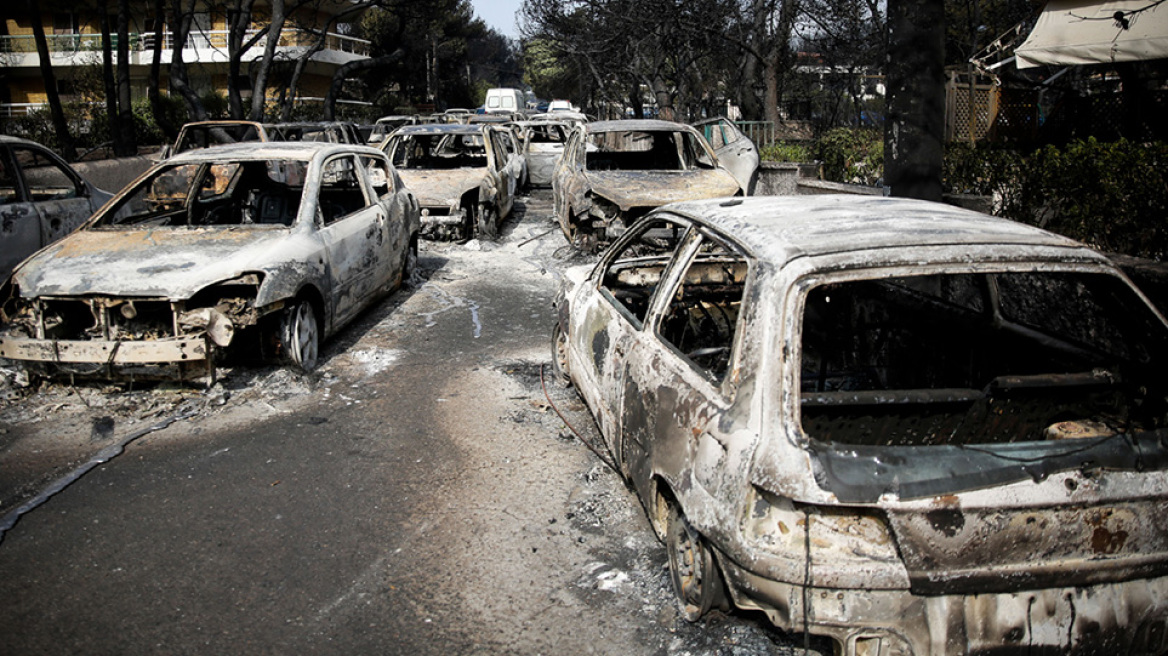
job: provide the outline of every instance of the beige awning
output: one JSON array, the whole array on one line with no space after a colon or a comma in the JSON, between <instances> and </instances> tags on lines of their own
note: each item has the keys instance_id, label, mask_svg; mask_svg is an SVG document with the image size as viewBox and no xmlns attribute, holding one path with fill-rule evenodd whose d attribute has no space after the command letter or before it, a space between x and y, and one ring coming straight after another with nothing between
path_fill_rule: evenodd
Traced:
<instances>
[{"instance_id":1,"label":"beige awning","mask_svg":"<svg viewBox=\"0 0 1168 656\"><path fill-rule=\"evenodd\" d=\"M1078 65L1150 60L1168 58L1168 2L1157 4L1156 0L1118 0L1101 2L1097 0L1049 0L1025 42L1015 50L1017 68L1025 68L1046 65ZM1116 18L1117 12L1121 12L1127 29Z\"/></svg>"}]
</instances>

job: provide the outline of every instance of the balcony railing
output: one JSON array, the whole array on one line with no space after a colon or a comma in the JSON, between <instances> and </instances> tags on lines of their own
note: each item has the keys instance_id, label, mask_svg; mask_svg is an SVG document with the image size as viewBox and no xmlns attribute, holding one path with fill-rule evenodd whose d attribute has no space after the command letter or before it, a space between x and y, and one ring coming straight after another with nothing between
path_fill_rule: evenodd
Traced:
<instances>
[{"instance_id":1,"label":"balcony railing","mask_svg":"<svg viewBox=\"0 0 1168 656\"><path fill-rule=\"evenodd\" d=\"M101 35L93 33L78 33L74 34L46 35L50 52L70 54L81 52L101 50ZM191 31L183 50L214 49L227 50L228 33L225 29L212 31ZM370 41L336 33L327 33L324 49L349 53L361 56L369 56ZM33 35L15 35L11 36L0 36L0 53L26 54L37 52ZM302 29L286 28L281 33L278 45L282 47L308 47L314 45L319 36ZM133 33L129 35L131 50L143 52L153 50L155 36L154 32L144 33ZM170 50L173 46L173 36L169 31L164 33L163 50ZM248 30L245 41L257 34L259 30ZM112 36L112 47L116 49L118 39L116 34ZM255 47L262 48L265 41L262 37Z\"/></svg>"}]
</instances>

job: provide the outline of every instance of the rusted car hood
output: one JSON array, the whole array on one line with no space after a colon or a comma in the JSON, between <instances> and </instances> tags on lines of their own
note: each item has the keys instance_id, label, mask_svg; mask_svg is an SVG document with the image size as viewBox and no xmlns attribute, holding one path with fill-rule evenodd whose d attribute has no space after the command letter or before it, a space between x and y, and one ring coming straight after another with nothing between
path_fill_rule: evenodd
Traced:
<instances>
[{"instance_id":1,"label":"rusted car hood","mask_svg":"<svg viewBox=\"0 0 1168 656\"><path fill-rule=\"evenodd\" d=\"M277 247L290 238L287 228L243 228L165 229L102 231L97 230L78 232L43 250L24 264L13 277L23 297L91 294L121 296L149 296L176 299L188 298L204 287L289 258L276 256Z\"/></svg>"},{"instance_id":2,"label":"rusted car hood","mask_svg":"<svg viewBox=\"0 0 1168 656\"><path fill-rule=\"evenodd\" d=\"M399 170L399 174L406 185L416 196L422 206L446 206L452 203L457 204L458 200L465 192L478 188L487 173L487 169L477 168L467 168L463 169L437 170Z\"/></svg>"},{"instance_id":3,"label":"rusted car hood","mask_svg":"<svg viewBox=\"0 0 1168 656\"><path fill-rule=\"evenodd\" d=\"M739 183L728 173L720 169L716 170L674 171L590 171L587 175L594 193L607 199L618 205L623 212L633 207L655 207L674 202L735 195L740 189Z\"/></svg>"}]
</instances>

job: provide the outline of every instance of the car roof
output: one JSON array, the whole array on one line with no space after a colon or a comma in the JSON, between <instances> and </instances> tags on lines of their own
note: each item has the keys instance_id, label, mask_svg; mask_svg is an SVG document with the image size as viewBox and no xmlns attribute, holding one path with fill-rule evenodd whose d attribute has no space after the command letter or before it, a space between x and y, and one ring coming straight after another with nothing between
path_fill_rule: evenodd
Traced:
<instances>
[{"instance_id":1,"label":"car roof","mask_svg":"<svg viewBox=\"0 0 1168 656\"><path fill-rule=\"evenodd\" d=\"M769 196L713 199L675 203L661 208L692 219L736 240L756 257L780 267L797 258L867 250L892 250L934 246L1000 246L1003 257L1034 247L1077 249L1076 257L1107 261L1078 242L1025 224L944 204L903 198L850 195L813 195L809 196Z\"/></svg>"},{"instance_id":2,"label":"car roof","mask_svg":"<svg viewBox=\"0 0 1168 656\"><path fill-rule=\"evenodd\" d=\"M597 121L586 124L588 132L635 131L693 131L690 126L670 121L655 119L623 119L619 120Z\"/></svg>"},{"instance_id":3,"label":"car roof","mask_svg":"<svg viewBox=\"0 0 1168 656\"><path fill-rule=\"evenodd\" d=\"M319 153L323 156L348 153L379 156L384 157L384 152L378 149L361 145L323 142L300 142L268 141L218 145L184 152L165 160L165 164L215 162L230 160L286 159L310 161Z\"/></svg>"},{"instance_id":4,"label":"car roof","mask_svg":"<svg viewBox=\"0 0 1168 656\"><path fill-rule=\"evenodd\" d=\"M425 124L405 126L398 129L394 134L479 134L485 126L484 124L469 124L453 123L449 124L441 123L434 123L430 124Z\"/></svg>"},{"instance_id":5,"label":"car roof","mask_svg":"<svg viewBox=\"0 0 1168 656\"><path fill-rule=\"evenodd\" d=\"M47 147L37 142L19 137L0 134L0 142L4 143L19 144L32 144L47 149Z\"/></svg>"}]
</instances>

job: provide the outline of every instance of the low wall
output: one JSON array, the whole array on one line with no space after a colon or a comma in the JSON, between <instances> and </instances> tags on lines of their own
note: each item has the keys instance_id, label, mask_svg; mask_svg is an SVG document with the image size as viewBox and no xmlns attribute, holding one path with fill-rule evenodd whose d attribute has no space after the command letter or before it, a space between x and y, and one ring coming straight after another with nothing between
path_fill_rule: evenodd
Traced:
<instances>
[{"instance_id":1,"label":"low wall","mask_svg":"<svg viewBox=\"0 0 1168 656\"><path fill-rule=\"evenodd\" d=\"M771 162L765 161L760 163L754 195L795 195L797 191L797 181L803 179L813 179L818 177L819 163Z\"/></svg>"},{"instance_id":2,"label":"low wall","mask_svg":"<svg viewBox=\"0 0 1168 656\"><path fill-rule=\"evenodd\" d=\"M795 194L802 195L843 194L858 195L883 196L882 188L818 180L798 180Z\"/></svg>"},{"instance_id":3,"label":"low wall","mask_svg":"<svg viewBox=\"0 0 1168 656\"><path fill-rule=\"evenodd\" d=\"M155 163L154 159L147 156L140 155L132 157L90 161L75 163L72 166L80 175L95 186L108 192L115 193L119 191Z\"/></svg>"}]
</instances>

